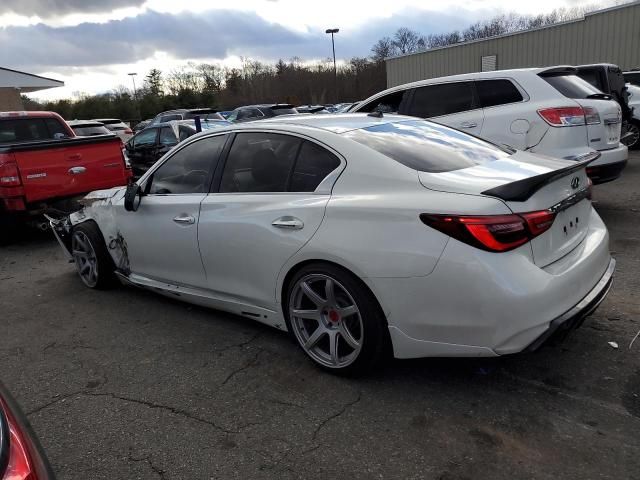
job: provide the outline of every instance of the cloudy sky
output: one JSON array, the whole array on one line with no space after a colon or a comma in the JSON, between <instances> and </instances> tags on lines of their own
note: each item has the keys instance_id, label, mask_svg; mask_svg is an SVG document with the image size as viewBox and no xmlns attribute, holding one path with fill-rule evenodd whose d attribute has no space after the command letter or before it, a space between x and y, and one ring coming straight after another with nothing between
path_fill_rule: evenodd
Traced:
<instances>
[{"instance_id":1,"label":"cloudy sky","mask_svg":"<svg viewBox=\"0 0 640 480\"><path fill-rule=\"evenodd\" d=\"M137 72L140 84L145 73L152 68L168 71L188 62L218 62L232 66L239 65L241 57L264 60L289 59L296 56L306 60L322 59L331 55L330 39L323 31L331 27L341 28L336 38L336 54L338 58L369 55L371 46L381 37L392 34L398 27L408 27L425 34L461 29L479 20L517 9L517 13L526 14L544 13L560 7L569 7L586 3L579 0L540 0L515 3L511 0L460 0L453 2L438 0L170 0L0 0L0 66L26 71L63 80L67 86L31 95L40 98L64 98L83 93L105 92L121 85L130 86L129 72Z\"/></svg>"}]
</instances>

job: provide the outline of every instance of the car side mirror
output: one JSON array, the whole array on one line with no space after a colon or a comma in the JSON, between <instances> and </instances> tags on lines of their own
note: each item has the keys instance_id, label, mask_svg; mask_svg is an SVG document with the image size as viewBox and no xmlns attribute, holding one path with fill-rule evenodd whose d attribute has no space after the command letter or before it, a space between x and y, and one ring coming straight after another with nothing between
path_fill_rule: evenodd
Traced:
<instances>
[{"instance_id":1,"label":"car side mirror","mask_svg":"<svg viewBox=\"0 0 640 480\"><path fill-rule=\"evenodd\" d=\"M124 201L124 207L126 211L136 212L140 204L143 193L141 187L136 183L128 183L125 194Z\"/></svg>"}]
</instances>

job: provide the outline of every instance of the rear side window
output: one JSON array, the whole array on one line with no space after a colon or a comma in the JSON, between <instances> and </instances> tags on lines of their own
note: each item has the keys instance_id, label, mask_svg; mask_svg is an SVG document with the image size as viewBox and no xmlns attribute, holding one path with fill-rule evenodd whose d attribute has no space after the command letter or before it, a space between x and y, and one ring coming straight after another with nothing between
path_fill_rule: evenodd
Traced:
<instances>
[{"instance_id":1,"label":"rear side window","mask_svg":"<svg viewBox=\"0 0 640 480\"><path fill-rule=\"evenodd\" d=\"M61 138L68 135L67 131L54 119L36 118L13 118L9 119L4 119L0 120L0 143L25 142ZM51 121L50 125L47 120Z\"/></svg>"},{"instance_id":2,"label":"rear side window","mask_svg":"<svg viewBox=\"0 0 640 480\"><path fill-rule=\"evenodd\" d=\"M409 115L424 118L435 117L457 113L478 108L479 106L475 96L472 82L456 82L420 87L415 89L413 97L408 113Z\"/></svg>"},{"instance_id":3,"label":"rear side window","mask_svg":"<svg viewBox=\"0 0 640 480\"><path fill-rule=\"evenodd\" d=\"M574 99L584 99L591 95L601 93L602 92L581 78L575 75L552 75L546 76L542 75L541 77L563 95L566 97Z\"/></svg>"},{"instance_id":4,"label":"rear side window","mask_svg":"<svg viewBox=\"0 0 640 480\"><path fill-rule=\"evenodd\" d=\"M179 126L179 133L180 141L182 141L188 138L194 134L196 130L193 130L185 126Z\"/></svg>"},{"instance_id":5,"label":"rear side window","mask_svg":"<svg viewBox=\"0 0 640 480\"><path fill-rule=\"evenodd\" d=\"M625 81L632 84L633 85L640 86L640 72L636 73L625 73L624 76Z\"/></svg>"},{"instance_id":6,"label":"rear side window","mask_svg":"<svg viewBox=\"0 0 640 480\"><path fill-rule=\"evenodd\" d=\"M256 132L237 134L228 155L221 182L220 192L224 193L237 192L287 192L287 183L302 141L300 138L288 135Z\"/></svg>"},{"instance_id":7,"label":"rear side window","mask_svg":"<svg viewBox=\"0 0 640 480\"><path fill-rule=\"evenodd\" d=\"M298 113L296 109L294 108L272 108L271 110L274 116L277 116L291 114L296 114Z\"/></svg>"},{"instance_id":8,"label":"rear side window","mask_svg":"<svg viewBox=\"0 0 640 480\"><path fill-rule=\"evenodd\" d=\"M484 80L476 82L476 87L481 107L489 107L513 103L519 102L523 101L523 97L520 92L510 80L504 79L499 79L495 80Z\"/></svg>"},{"instance_id":9,"label":"rear side window","mask_svg":"<svg viewBox=\"0 0 640 480\"><path fill-rule=\"evenodd\" d=\"M508 157L509 153L488 142L447 127L430 122L415 120L400 122L388 123L350 131L342 135L364 145L408 167L419 171L435 173L451 171L475 166Z\"/></svg>"},{"instance_id":10,"label":"rear side window","mask_svg":"<svg viewBox=\"0 0 640 480\"><path fill-rule=\"evenodd\" d=\"M133 138L133 141L136 147L146 146L150 146L155 145L157 136L158 130L157 128L150 128L142 131Z\"/></svg>"},{"instance_id":11,"label":"rear side window","mask_svg":"<svg viewBox=\"0 0 640 480\"><path fill-rule=\"evenodd\" d=\"M329 173L336 169L340 164L339 159L324 148L314 143L307 141L303 141L303 144L298 155L290 182L289 191L296 192L313 192Z\"/></svg>"}]
</instances>

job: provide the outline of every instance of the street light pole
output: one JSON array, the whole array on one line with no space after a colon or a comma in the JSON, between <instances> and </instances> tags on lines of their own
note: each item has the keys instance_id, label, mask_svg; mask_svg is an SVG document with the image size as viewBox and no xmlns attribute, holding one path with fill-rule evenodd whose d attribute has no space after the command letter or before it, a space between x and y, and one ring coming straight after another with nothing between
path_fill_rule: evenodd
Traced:
<instances>
[{"instance_id":1,"label":"street light pole","mask_svg":"<svg viewBox=\"0 0 640 480\"><path fill-rule=\"evenodd\" d=\"M137 94L135 82L135 76L137 76L137 73L133 72L132 73L128 73L128 75L132 78L134 94L134 101L136 105L136 112L140 118L140 114L139 105L137 99Z\"/></svg>"},{"instance_id":2,"label":"street light pole","mask_svg":"<svg viewBox=\"0 0 640 480\"><path fill-rule=\"evenodd\" d=\"M324 32L327 34L331 34L332 46L333 53L334 73L334 91L335 99L337 102L337 73L336 60L335 51L334 34L338 33L340 29L336 28L332 28L334 29L328 29Z\"/></svg>"}]
</instances>

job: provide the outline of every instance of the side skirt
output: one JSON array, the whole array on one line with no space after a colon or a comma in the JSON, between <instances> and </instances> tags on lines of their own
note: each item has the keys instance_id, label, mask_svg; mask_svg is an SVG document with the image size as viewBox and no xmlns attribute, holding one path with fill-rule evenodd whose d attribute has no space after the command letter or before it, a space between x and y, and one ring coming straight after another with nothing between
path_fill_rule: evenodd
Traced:
<instances>
[{"instance_id":1,"label":"side skirt","mask_svg":"<svg viewBox=\"0 0 640 480\"><path fill-rule=\"evenodd\" d=\"M150 290L168 297L173 298L189 303L209 308L220 310L255 320L283 331L288 331L282 313L261 307L215 296L212 292L208 290L170 284L134 274L126 275L120 272L115 272L122 283Z\"/></svg>"}]
</instances>

